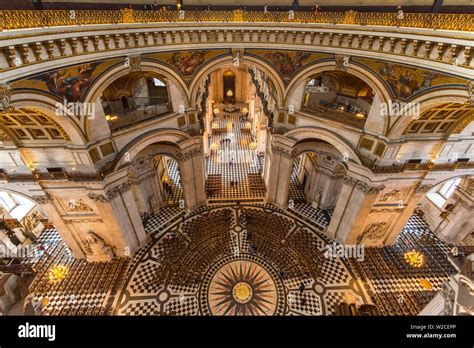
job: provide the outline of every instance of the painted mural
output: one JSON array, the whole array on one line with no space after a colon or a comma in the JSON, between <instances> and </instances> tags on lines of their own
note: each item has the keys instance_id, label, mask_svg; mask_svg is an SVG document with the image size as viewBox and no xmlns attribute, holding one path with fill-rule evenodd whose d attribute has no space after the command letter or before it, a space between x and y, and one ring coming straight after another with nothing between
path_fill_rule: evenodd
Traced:
<instances>
[{"instance_id":1,"label":"painted mural","mask_svg":"<svg viewBox=\"0 0 474 348\"><path fill-rule=\"evenodd\" d=\"M111 66L123 60L119 59L112 59L101 62L94 62L77 65L61 69L46 72L29 78L24 80L15 81L12 87L16 90L20 90L26 88L47 91L55 95L61 99L65 99L69 102L81 101L87 89L100 74Z\"/></svg>"},{"instance_id":2,"label":"painted mural","mask_svg":"<svg viewBox=\"0 0 474 348\"><path fill-rule=\"evenodd\" d=\"M467 82L466 80L429 70L411 67L402 65L359 58L355 58L354 60L366 65L383 77L383 79L387 82L396 98L407 99L419 92L432 87L451 84L457 84L465 86Z\"/></svg>"},{"instance_id":3,"label":"painted mural","mask_svg":"<svg viewBox=\"0 0 474 348\"><path fill-rule=\"evenodd\" d=\"M261 50L249 50L245 52L262 58L263 58L271 63L280 73L286 80L293 76L299 69L318 60L331 57L327 54L321 53L315 53L300 51L283 51Z\"/></svg>"},{"instance_id":4,"label":"painted mural","mask_svg":"<svg viewBox=\"0 0 474 348\"><path fill-rule=\"evenodd\" d=\"M207 62L213 58L223 54L227 54L230 52L227 50L219 50L203 51L198 50L194 51L185 51L162 53L150 54L146 55L146 58L156 60L167 63L177 70L182 76L187 77L192 77L197 71L201 67Z\"/></svg>"}]
</instances>

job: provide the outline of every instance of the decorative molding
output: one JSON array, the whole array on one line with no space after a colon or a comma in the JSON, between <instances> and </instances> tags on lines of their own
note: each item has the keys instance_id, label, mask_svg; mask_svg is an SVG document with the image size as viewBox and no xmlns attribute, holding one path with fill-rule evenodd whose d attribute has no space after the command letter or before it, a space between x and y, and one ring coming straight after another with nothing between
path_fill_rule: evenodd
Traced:
<instances>
[{"instance_id":1,"label":"decorative molding","mask_svg":"<svg viewBox=\"0 0 474 348\"><path fill-rule=\"evenodd\" d=\"M128 66L131 72L138 71L142 70L141 69L142 55L140 54L134 54L136 55L131 55L127 56L128 62Z\"/></svg>"},{"instance_id":2,"label":"decorative molding","mask_svg":"<svg viewBox=\"0 0 474 348\"><path fill-rule=\"evenodd\" d=\"M335 54L336 70L344 71L348 71L347 70L350 60L350 56L345 54Z\"/></svg>"},{"instance_id":3,"label":"decorative molding","mask_svg":"<svg viewBox=\"0 0 474 348\"><path fill-rule=\"evenodd\" d=\"M184 153L177 153L176 156L177 160L180 162L188 161L189 160L196 156L201 155L202 153L200 148L195 148L191 150Z\"/></svg>"},{"instance_id":4,"label":"decorative molding","mask_svg":"<svg viewBox=\"0 0 474 348\"><path fill-rule=\"evenodd\" d=\"M67 219L63 219L64 223L68 224L81 223L103 223L104 221L100 218L94 218L86 219L88 218L75 219L71 219L65 218Z\"/></svg>"}]
</instances>

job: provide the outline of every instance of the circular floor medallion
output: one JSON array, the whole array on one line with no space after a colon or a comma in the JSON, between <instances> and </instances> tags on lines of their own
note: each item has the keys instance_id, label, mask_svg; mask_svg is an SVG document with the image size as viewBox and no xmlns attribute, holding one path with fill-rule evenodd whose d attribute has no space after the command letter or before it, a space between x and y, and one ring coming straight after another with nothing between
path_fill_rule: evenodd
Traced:
<instances>
[{"instance_id":1,"label":"circular floor medallion","mask_svg":"<svg viewBox=\"0 0 474 348\"><path fill-rule=\"evenodd\" d=\"M207 307L210 315L274 315L281 311L279 298L283 288L271 273L274 273L273 269L270 270L261 264L248 259L244 258L242 259L235 259L228 262L220 263L210 271L207 277L206 286L201 290L207 293L207 302Z\"/></svg>"}]
</instances>

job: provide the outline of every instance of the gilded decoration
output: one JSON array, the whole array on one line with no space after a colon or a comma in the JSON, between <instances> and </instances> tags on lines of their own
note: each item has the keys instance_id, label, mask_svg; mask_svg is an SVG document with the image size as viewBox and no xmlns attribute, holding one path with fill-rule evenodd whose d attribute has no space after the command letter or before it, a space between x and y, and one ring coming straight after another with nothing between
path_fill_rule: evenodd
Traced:
<instances>
[{"instance_id":1,"label":"gilded decoration","mask_svg":"<svg viewBox=\"0 0 474 348\"><path fill-rule=\"evenodd\" d=\"M397 19L396 13L375 13L351 11L341 12L322 12L318 13L301 11L296 12L291 18L286 11L273 11L266 13L262 11L246 11L242 10L228 11L191 11L187 10L184 17L178 10L167 10L166 8L156 11L124 9L116 10L76 10L73 17L69 10L16 10L0 11L0 27L5 30L28 28L97 24L132 23L149 23L179 21L184 22L208 21L215 22L270 22L277 23L286 22L305 23L338 24L389 26L451 30L474 32L474 14L404 13L403 19Z\"/></svg>"}]
</instances>

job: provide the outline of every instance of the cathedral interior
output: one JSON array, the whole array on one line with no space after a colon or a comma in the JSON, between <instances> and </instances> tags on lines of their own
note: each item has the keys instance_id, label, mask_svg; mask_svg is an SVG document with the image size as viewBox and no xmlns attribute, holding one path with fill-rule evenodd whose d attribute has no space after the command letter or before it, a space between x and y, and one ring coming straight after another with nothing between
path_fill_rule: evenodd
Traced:
<instances>
[{"instance_id":1,"label":"cathedral interior","mask_svg":"<svg viewBox=\"0 0 474 348\"><path fill-rule=\"evenodd\" d=\"M0 11L0 314L51 316L369 316L474 315L474 35L474 14L465 1L402 1L378 6L364 0L351 9L345 1L305 1L245 2L216 1L207 6L198 1L165 3L153 1L91 1L88 5L67 1L35 1Z\"/></svg>"}]
</instances>

